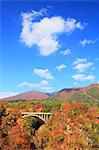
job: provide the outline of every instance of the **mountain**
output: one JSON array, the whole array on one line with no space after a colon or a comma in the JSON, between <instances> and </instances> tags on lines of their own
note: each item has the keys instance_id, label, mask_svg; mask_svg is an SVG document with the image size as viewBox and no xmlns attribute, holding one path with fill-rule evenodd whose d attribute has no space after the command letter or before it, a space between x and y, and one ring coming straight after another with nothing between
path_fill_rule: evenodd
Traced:
<instances>
[{"instance_id":1,"label":"mountain","mask_svg":"<svg viewBox=\"0 0 99 150\"><path fill-rule=\"evenodd\" d=\"M82 101L88 101L86 100L93 101L98 101L99 99L99 85L97 82L96 84L92 84L86 87L76 88L65 88L57 92L49 93L45 93L37 91L31 91L22 93L15 96L7 97L9 98L5 98L2 100L38 100L45 99L54 98L58 100L68 100L73 101L71 100Z\"/></svg>"},{"instance_id":2,"label":"mountain","mask_svg":"<svg viewBox=\"0 0 99 150\"><path fill-rule=\"evenodd\" d=\"M6 98L3 98L3 100L36 100L45 99L49 98L49 95L45 93L37 91L28 91L30 92L25 92L17 95Z\"/></svg>"},{"instance_id":3,"label":"mountain","mask_svg":"<svg viewBox=\"0 0 99 150\"><path fill-rule=\"evenodd\" d=\"M96 84L92 84L86 87L77 88L73 88L63 89L57 93L59 94L56 95L56 99L61 100L69 100L84 101L88 100L93 101L98 101L99 99L99 85L97 82Z\"/></svg>"}]
</instances>

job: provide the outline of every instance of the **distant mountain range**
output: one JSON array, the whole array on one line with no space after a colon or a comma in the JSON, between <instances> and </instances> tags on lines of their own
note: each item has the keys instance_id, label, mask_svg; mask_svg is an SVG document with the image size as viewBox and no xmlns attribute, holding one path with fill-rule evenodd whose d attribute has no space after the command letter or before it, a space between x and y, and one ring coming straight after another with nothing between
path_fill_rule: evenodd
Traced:
<instances>
[{"instance_id":1,"label":"distant mountain range","mask_svg":"<svg viewBox=\"0 0 99 150\"><path fill-rule=\"evenodd\" d=\"M99 100L99 84L97 83L95 84L91 84L90 86L79 88L65 88L57 92L51 93L45 93L37 91L31 91L22 93L15 96L13 96L6 98L0 99L3 100L35 100L48 99L53 97L59 100L66 100L64 99L70 100L74 99L79 101L80 99L80 101L86 99L86 98L90 100L97 101L95 100Z\"/></svg>"}]
</instances>

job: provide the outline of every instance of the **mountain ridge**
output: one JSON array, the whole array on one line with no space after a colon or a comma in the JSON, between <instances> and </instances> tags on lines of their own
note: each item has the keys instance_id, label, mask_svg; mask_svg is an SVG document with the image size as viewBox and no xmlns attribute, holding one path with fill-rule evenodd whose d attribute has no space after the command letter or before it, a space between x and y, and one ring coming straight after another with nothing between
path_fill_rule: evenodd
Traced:
<instances>
[{"instance_id":1,"label":"mountain ridge","mask_svg":"<svg viewBox=\"0 0 99 150\"><path fill-rule=\"evenodd\" d=\"M14 96L12 96L5 98L0 99L1 100L34 100L49 99L50 97L54 97L60 100L61 99L66 99L73 96L73 95L78 94L79 96L79 93L84 95L85 96L92 97L92 95L89 91L90 91L90 89L96 88L98 94L99 90L98 92L99 88L99 84L97 83L93 83L95 84L92 84L88 86L84 87L68 88L61 89L60 91L50 93L46 93L38 91L33 90L32 92L32 90L30 91L24 92ZM89 92L89 94L87 93Z\"/></svg>"}]
</instances>

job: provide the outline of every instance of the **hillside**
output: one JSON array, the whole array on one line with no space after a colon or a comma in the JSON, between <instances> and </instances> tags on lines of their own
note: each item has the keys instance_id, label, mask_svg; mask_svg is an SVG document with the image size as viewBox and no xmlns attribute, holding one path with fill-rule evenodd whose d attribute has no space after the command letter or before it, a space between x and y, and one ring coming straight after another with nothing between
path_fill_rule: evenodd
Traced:
<instances>
[{"instance_id":1,"label":"hillside","mask_svg":"<svg viewBox=\"0 0 99 150\"><path fill-rule=\"evenodd\" d=\"M79 101L87 101L85 100L94 101L98 101L99 99L99 84L92 84L86 87L76 88L65 88L57 92L53 93L45 93L37 91L31 91L22 93L15 96L9 97L7 98L2 99L4 100L36 100L47 99L52 98L50 99L54 98L58 100L66 100L70 101L74 100Z\"/></svg>"},{"instance_id":2,"label":"hillside","mask_svg":"<svg viewBox=\"0 0 99 150\"><path fill-rule=\"evenodd\" d=\"M6 98L3 98L3 100L37 100L49 98L49 95L45 93L37 91L28 91L30 92L25 92L17 95Z\"/></svg>"},{"instance_id":3,"label":"hillside","mask_svg":"<svg viewBox=\"0 0 99 150\"><path fill-rule=\"evenodd\" d=\"M58 92L57 96L55 97L59 100L69 100L84 101L88 100L92 101L90 100L94 101L98 101L99 99L99 84L92 84L89 86L80 88L76 88L64 89Z\"/></svg>"}]
</instances>

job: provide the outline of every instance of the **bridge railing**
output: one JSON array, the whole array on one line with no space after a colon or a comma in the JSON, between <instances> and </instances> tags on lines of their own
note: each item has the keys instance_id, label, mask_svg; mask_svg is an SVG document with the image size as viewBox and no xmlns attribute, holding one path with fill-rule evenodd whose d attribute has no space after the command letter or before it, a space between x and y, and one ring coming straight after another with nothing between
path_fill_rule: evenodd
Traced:
<instances>
[{"instance_id":1,"label":"bridge railing","mask_svg":"<svg viewBox=\"0 0 99 150\"><path fill-rule=\"evenodd\" d=\"M32 114L37 115L43 114L46 115L52 115L52 113L46 112L23 112L20 114L25 115L34 115Z\"/></svg>"}]
</instances>

